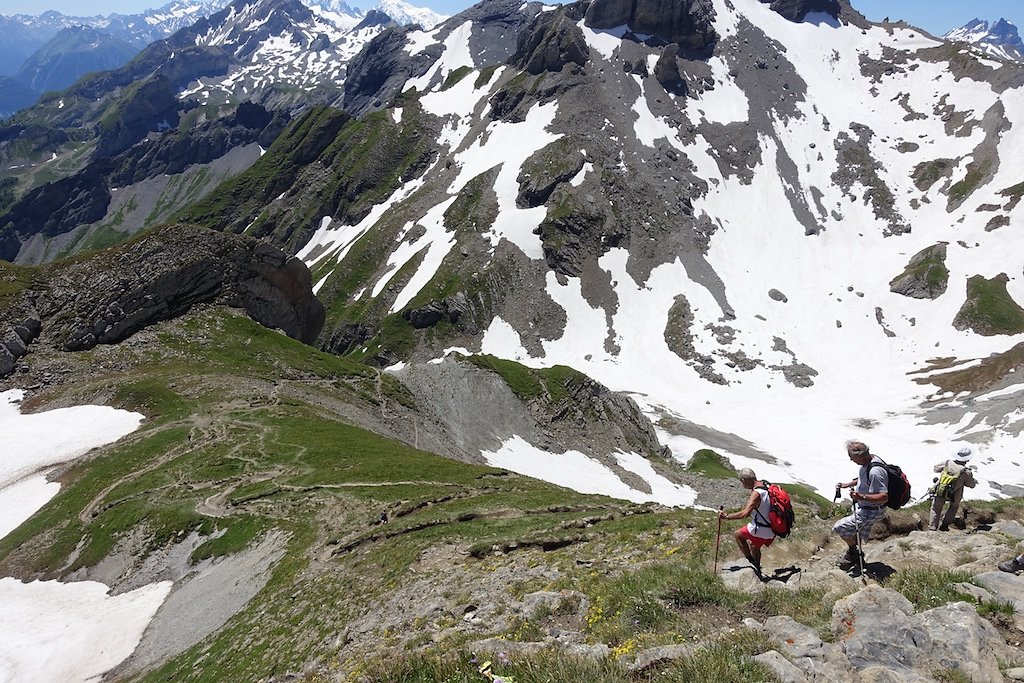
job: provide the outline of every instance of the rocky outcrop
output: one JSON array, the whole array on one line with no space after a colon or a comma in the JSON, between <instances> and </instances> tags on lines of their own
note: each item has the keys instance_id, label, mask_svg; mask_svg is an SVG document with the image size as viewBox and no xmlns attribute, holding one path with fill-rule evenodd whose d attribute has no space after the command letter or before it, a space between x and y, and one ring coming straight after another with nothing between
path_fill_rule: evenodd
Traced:
<instances>
[{"instance_id":1,"label":"rocky outcrop","mask_svg":"<svg viewBox=\"0 0 1024 683\"><path fill-rule=\"evenodd\" d=\"M953 321L953 327L958 330L969 330L982 336L1013 335L1024 332L1024 309L1012 298L1007 290L1008 276L1005 272L1000 274L990 280L978 274L968 279L966 299Z\"/></svg>"},{"instance_id":2,"label":"rocky outcrop","mask_svg":"<svg viewBox=\"0 0 1024 683\"><path fill-rule=\"evenodd\" d=\"M388 29L373 39L348 65L344 93L338 105L345 110L357 116L387 106L409 79L421 76L441 56L442 46L434 44L412 56L406 50L406 36L417 28L411 26Z\"/></svg>"},{"instance_id":3,"label":"rocky outcrop","mask_svg":"<svg viewBox=\"0 0 1024 683\"><path fill-rule=\"evenodd\" d=\"M106 213L111 200L111 194L98 168L91 167L78 174L37 188L28 193L0 218L0 259L13 262L17 256L23 240L31 235L38 234L50 237L66 233L79 225L91 223L102 219Z\"/></svg>"},{"instance_id":4,"label":"rocky outcrop","mask_svg":"<svg viewBox=\"0 0 1024 683\"><path fill-rule=\"evenodd\" d=\"M205 124L186 132L173 130L146 144L134 146L115 158L100 165L112 187L124 187L146 179L165 174L178 174L195 164L205 164L221 157L232 149L256 142L266 149L289 122L285 113L272 113L260 105L244 102L231 115Z\"/></svg>"},{"instance_id":5,"label":"rocky outcrop","mask_svg":"<svg viewBox=\"0 0 1024 683\"><path fill-rule=\"evenodd\" d=\"M524 31L519 34L517 50L512 62L532 75L536 75L545 72L558 72L571 63L581 67L588 61L590 49L577 23L562 12L546 12L537 16Z\"/></svg>"},{"instance_id":6,"label":"rocky outcrop","mask_svg":"<svg viewBox=\"0 0 1024 683\"><path fill-rule=\"evenodd\" d=\"M945 265L947 250L946 244L940 243L927 248L919 252L911 259L903 273L895 278L890 283L890 292L913 298L934 300L940 296L946 291L949 273Z\"/></svg>"},{"instance_id":7,"label":"rocky outcrop","mask_svg":"<svg viewBox=\"0 0 1024 683\"><path fill-rule=\"evenodd\" d=\"M116 112L100 121L99 136L94 156L99 158L112 156L126 149L152 131L175 127L178 122L178 110L180 103L170 82L166 77L158 76L146 81L127 95L118 103Z\"/></svg>"},{"instance_id":8,"label":"rocky outcrop","mask_svg":"<svg viewBox=\"0 0 1024 683\"><path fill-rule=\"evenodd\" d=\"M577 450L599 459L617 451L636 452L656 456L664 450L651 423L629 396L614 392L587 376L563 367L545 371L530 370L511 362L497 370L489 356L449 359L439 363L414 364L393 373L420 400L416 401L433 427L422 431L443 435L454 455L462 459L478 460L480 451L496 451L508 440L517 436L542 449L554 452ZM526 377L527 391L521 382L512 387L516 377Z\"/></svg>"},{"instance_id":9,"label":"rocky outcrop","mask_svg":"<svg viewBox=\"0 0 1024 683\"><path fill-rule=\"evenodd\" d=\"M625 25L636 34L650 34L670 43L678 43L683 50L704 51L720 39L713 26L715 11L710 0L595 0L586 11L585 22L587 26L596 29L609 29Z\"/></svg>"},{"instance_id":10,"label":"rocky outcrop","mask_svg":"<svg viewBox=\"0 0 1024 683\"><path fill-rule=\"evenodd\" d=\"M841 8L838 0L759 0L765 4L771 3L769 8L793 22L802 22L809 13L824 13L836 18L840 17Z\"/></svg>"},{"instance_id":11,"label":"rocky outcrop","mask_svg":"<svg viewBox=\"0 0 1024 683\"><path fill-rule=\"evenodd\" d=\"M309 271L300 260L288 256L271 245L250 238L179 224L158 229L119 249L99 254L91 259L63 264L22 293L20 310L33 309L39 313L36 318L9 320L3 327L13 330L24 345L34 341L67 351L87 350L99 344L116 344L149 325L181 315L197 304L222 304L243 309L252 319L306 343L314 341L324 322L324 308L312 293ZM19 352L18 344L11 338L12 345L3 344L12 357ZM3 330L3 341L12 335Z\"/></svg>"},{"instance_id":12,"label":"rocky outcrop","mask_svg":"<svg viewBox=\"0 0 1024 683\"><path fill-rule=\"evenodd\" d=\"M689 88L679 66L678 58L679 46L674 43L667 46L662 52L654 68L654 76L667 92L679 96L684 96L688 94Z\"/></svg>"}]
</instances>

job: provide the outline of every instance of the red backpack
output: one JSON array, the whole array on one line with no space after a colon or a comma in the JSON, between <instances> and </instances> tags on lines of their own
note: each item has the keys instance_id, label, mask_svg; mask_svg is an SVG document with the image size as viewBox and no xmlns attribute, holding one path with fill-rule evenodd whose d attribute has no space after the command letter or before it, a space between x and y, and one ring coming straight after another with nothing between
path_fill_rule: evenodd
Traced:
<instances>
[{"instance_id":1,"label":"red backpack","mask_svg":"<svg viewBox=\"0 0 1024 683\"><path fill-rule=\"evenodd\" d=\"M763 481L764 486L757 488L763 488L767 491L769 498L769 515L767 520L761 520L768 524L777 537L786 538L791 532L795 519L790 495L779 485Z\"/></svg>"}]
</instances>

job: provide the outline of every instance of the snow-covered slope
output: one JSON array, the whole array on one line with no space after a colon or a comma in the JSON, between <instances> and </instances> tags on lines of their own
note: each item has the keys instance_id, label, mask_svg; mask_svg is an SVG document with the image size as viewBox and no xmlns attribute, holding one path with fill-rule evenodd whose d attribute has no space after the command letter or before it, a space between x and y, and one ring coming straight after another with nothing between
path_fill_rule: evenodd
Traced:
<instances>
[{"instance_id":1,"label":"snow-covered slope","mask_svg":"<svg viewBox=\"0 0 1024 683\"><path fill-rule=\"evenodd\" d=\"M209 27L196 36L196 45L221 47L235 58L229 72L221 77L203 78L184 89L180 97L196 97L202 101L233 100L267 98L270 91L276 94L297 89L310 93L318 89L339 92L344 82L347 64L373 38L397 23L392 16L373 10L363 15L341 3L301 3L297 0L238 0L211 17ZM394 9L400 10L402 21L408 21L417 8L397 2ZM428 10L425 19L432 21L444 19Z\"/></svg>"},{"instance_id":2,"label":"snow-covered slope","mask_svg":"<svg viewBox=\"0 0 1024 683\"><path fill-rule=\"evenodd\" d=\"M1003 18L991 24L979 19L974 19L958 29L954 29L944 36L946 40L969 43L978 47L991 56L1018 61L1024 61L1024 43L1021 39L1016 26Z\"/></svg>"},{"instance_id":3,"label":"snow-covered slope","mask_svg":"<svg viewBox=\"0 0 1024 683\"><path fill-rule=\"evenodd\" d=\"M37 16L21 14L5 16L0 13L0 28L8 37L0 43L0 74L14 74L26 58L63 30L80 26L102 29L139 50L158 40L165 39L182 29L190 27L202 18L209 17L229 6L232 0L172 0L163 6L136 14L118 14L87 16L69 16L52 10ZM342 0L303 0L303 4L314 12L322 23L329 27L327 34L334 37L352 30L373 10L384 12L399 25L414 23L430 28L448 18L427 8L416 7L400 0L386 0L365 10L350 6ZM333 56L343 60L350 50L344 50ZM359 42L359 38L352 36L347 40Z\"/></svg>"},{"instance_id":4,"label":"snow-covered slope","mask_svg":"<svg viewBox=\"0 0 1024 683\"><path fill-rule=\"evenodd\" d=\"M843 440L858 437L909 471L917 496L931 483L931 467L966 442L980 451L978 496L1023 491L1024 387L1015 371L1024 333L982 334L958 322L971 278L1005 279L1008 296L1024 303L1024 286L1018 234L1024 228L1018 151L1024 148L1024 91L1019 67L962 54L911 29L850 25L818 12L792 22L757 0L713 0L715 42L708 57L684 58L619 28L593 29L580 15L549 7L531 25L540 38L524 40L512 65L499 67L478 57L484 25L465 14L434 30L408 33L404 49L412 58L435 49L432 66L408 77L401 91L417 87L420 107L440 121L442 161L400 187L356 224L317 216L320 228L300 253L322 277L317 287L332 296L332 272L349 273L358 241L393 230L396 244L373 278L347 295L353 306L381 298L396 315L451 284L453 271L470 280L489 269L513 269L524 282L509 293L494 291L493 316L482 334L460 336L458 346L538 366L569 365L634 396L662 429L661 435L681 462L706 445L772 479L802 480L824 491L851 475ZM920 298L893 290L914 257L929 249L945 250L946 292ZM451 227L453 205L483 179L494 196L493 217L474 239ZM539 202L528 193L546 155L566 168ZM991 381L952 381L951 369L993 373ZM409 113L394 108L391 119L401 128Z\"/></svg>"}]
</instances>

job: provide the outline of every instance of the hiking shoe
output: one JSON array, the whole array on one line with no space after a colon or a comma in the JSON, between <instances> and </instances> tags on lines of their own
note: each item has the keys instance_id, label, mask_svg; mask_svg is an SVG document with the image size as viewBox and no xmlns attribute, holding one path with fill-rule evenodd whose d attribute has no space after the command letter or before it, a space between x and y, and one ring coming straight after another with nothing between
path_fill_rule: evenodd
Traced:
<instances>
[{"instance_id":1,"label":"hiking shoe","mask_svg":"<svg viewBox=\"0 0 1024 683\"><path fill-rule=\"evenodd\" d=\"M863 561L863 556L854 546L849 548L845 555L841 557L837 564L840 569L844 571L848 571L855 567L859 566Z\"/></svg>"},{"instance_id":2,"label":"hiking shoe","mask_svg":"<svg viewBox=\"0 0 1024 683\"><path fill-rule=\"evenodd\" d=\"M997 566L999 570L1010 573L1015 573L1024 569L1024 564L1020 563L1016 557L1006 562L1000 563Z\"/></svg>"}]
</instances>

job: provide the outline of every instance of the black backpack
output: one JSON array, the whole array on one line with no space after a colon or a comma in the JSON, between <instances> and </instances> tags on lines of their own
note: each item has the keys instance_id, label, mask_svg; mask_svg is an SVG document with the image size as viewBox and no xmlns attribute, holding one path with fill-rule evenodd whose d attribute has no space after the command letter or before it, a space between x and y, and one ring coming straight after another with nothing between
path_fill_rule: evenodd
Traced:
<instances>
[{"instance_id":1,"label":"black backpack","mask_svg":"<svg viewBox=\"0 0 1024 683\"><path fill-rule=\"evenodd\" d=\"M883 461L873 461L869 463L869 474L872 467L884 467L888 475L888 497L886 506L892 509L900 509L910 501L911 495L911 485L906 475L899 466L886 463Z\"/></svg>"}]
</instances>

